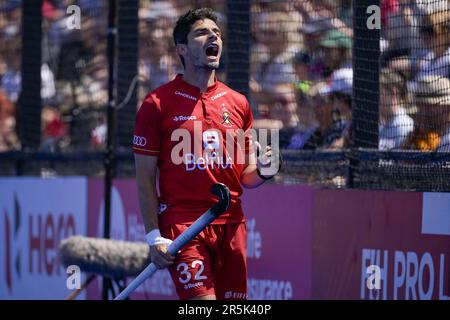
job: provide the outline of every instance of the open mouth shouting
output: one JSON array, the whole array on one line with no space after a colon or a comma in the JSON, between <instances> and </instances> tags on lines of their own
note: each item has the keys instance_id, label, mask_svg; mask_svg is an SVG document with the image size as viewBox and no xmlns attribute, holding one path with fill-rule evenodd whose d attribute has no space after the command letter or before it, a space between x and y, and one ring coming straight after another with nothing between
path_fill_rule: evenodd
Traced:
<instances>
[{"instance_id":1,"label":"open mouth shouting","mask_svg":"<svg viewBox=\"0 0 450 320\"><path fill-rule=\"evenodd\" d=\"M205 48L205 53L208 58L208 60L215 60L218 58L220 49L218 44L214 43L207 45L206 50Z\"/></svg>"}]
</instances>

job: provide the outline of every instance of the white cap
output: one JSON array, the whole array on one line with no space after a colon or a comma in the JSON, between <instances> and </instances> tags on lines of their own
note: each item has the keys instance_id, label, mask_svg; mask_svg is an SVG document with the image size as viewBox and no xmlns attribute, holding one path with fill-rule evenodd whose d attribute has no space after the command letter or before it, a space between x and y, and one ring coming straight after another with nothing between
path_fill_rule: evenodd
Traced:
<instances>
[{"instance_id":1,"label":"white cap","mask_svg":"<svg viewBox=\"0 0 450 320\"><path fill-rule=\"evenodd\" d=\"M448 0L417 0L417 5L419 9L420 10L425 14L432 14L436 12L440 12L449 10L450 6Z\"/></svg>"},{"instance_id":2,"label":"white cap","mask_svg":"<svg viewBox=\"0 0 450 320\"><path fill-rule=\"evenodd\" d=\"M353 76L353 72L352 68L343 68L337 70L332 73L330 83L321 90L320 89L320 93L325 95L338 92L351 95L352 94Z\"/></svg>"}]
</instances>

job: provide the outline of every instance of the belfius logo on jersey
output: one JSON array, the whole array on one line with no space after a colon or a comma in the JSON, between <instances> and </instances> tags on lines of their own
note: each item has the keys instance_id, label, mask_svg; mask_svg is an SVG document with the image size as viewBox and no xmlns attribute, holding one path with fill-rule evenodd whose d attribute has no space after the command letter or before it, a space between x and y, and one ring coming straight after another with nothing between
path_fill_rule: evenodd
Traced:
<instances>
[{"instance_id":1,"label":"belfius logo on jersey","mask_svg":"<svg viewBox=\"0 0 450 320\"><path fill-rule=\"evenodd\" d=\"M279 137L278 130L274 129L269 130L263 129L256 130L252 129L244 130L240 128L232 128L224 130L215 129L203 130L202 121L194 121L194 127L193 134L185 128L178 128L173 131L171 135L171 140L176 142L171 151L171 159L173 164L185 166L186 171L201 170L211 170L232 169L234 165L256 164L256 158L248 155L255 153L254 149L257 145L252 142L259 140L262 145L271 145L273 150L278 150L279 146ZM278 164L274 162L268 167L263 169L269 174L278 171ZM230 119L230 114L224 112L223 119L223 123L234 125Z\"/></svg>"},{"instance_id":2,"label":"belfius logo on jersey","mask_svg":"<svg viewBox=\"0 0 450 320\"><path fill-rule=\"evenodd\" d=\"M185 164L186 171L201 170L208 170L231 169L233 166L233 158L229 156L223 157L223 147L222 135L220 131L216 130L207 130L202 133L202 146L203 156L199 155L196 156L194 153L186 153L184 164Z\"/></svg>"},{"instance_id":3,"label":"belfius logo on jersey","mask_svg":"<svg viewBox=\"0 0 450 320\"><path fill-rule=\"evenodd\" d=\"M233 160L231 156L224 156L224 150L223 132L217 129L212 129L203 131L202 121L194 121L194 128L192 133L184 128L179 128L173 131L171 135L171 140L178 142L172 147L171 154L171 159L174 165L184 165L186 171L201 170L216 170L233 168Z\"/></svg>"}]
</instances>

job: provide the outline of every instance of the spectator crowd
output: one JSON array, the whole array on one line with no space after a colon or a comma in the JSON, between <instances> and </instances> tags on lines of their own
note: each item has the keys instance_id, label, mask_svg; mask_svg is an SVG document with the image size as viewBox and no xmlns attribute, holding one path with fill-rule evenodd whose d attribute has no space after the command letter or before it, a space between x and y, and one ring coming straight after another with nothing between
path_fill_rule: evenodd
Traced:
<instances>
[{"instance_id":1,"label":"spectator crowd","mask_svg":"<svg viewBox=\"0 0 450 320\"><path fill-rule=\"evenodd\" d=\"M259 128L279 128L281 148L297 150L336 150L351 147L353 71L352 67L353 17L351 0L293 0L289 1L253 0L251 4L250 100L255 116L254 127ZM406 149L429 151L450 151L450 6L448 0L381 0L381 46L379 100L379 150ZM107 59L106 54L107 2L100 0L44 0L42 8L43 22L41 79L42 115L42 149L51 151L72 148L103 148L106 134L105 107L107 103ZM139 103L147 92L172 79L181 69L172 39L172 28L178 16L189 9L194 1L186 0L146 1L142 0L138 14L139 24L138 98ZM21 54L31 54L21 52L21 0L3 0L0 7L0 152L20 149L16 120L20 102L21 80ZM81 7L81 26L79 30L66 28L69 16L66 10L72 3ZM225 1L195 1L196 5L210 6L218 10L220 27L226 29ZM226 82L226 41L225 37L224 60L218 74L219 79Z\"/></svg>"}]
</instances>

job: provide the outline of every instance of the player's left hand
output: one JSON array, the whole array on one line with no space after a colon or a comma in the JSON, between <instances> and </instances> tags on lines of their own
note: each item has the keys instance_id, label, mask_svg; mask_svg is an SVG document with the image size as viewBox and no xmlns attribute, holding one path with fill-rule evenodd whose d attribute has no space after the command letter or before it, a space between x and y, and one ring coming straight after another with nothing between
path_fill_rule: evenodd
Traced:
<instances>
[{"instance_id":1,"label":"player's left hand","mask_svg":"<svg viewBox=\"0 0 450 320\"><path fill-rule=\"evenodd\" d=\"M273 146L267 145L263 151L261 149L261 145L257 142L255 142L256 146L257 154L257 163L256 163L258 175L263 179L270 179L277 174L281 167L281 153L277 150L272 149Z\"/></svg>"},{"instance_id":2,"label":"player's left hand","mask_svg":"<svg viewBox=\"0 0 450 320\"><path fill-rule=\"evenodd\" d=\"M268 144L262 152L261 148L262 148L259 142L255 142L257 150L257 167L261 169L261 168L265 168L270 167L270 166L272 159L272 147Z\"/></svg>"}]
</instances>

